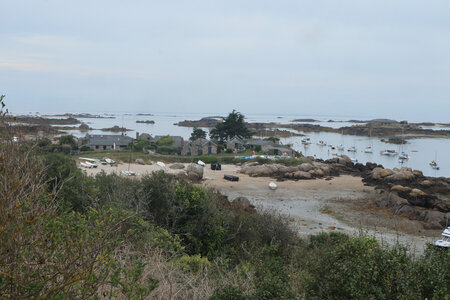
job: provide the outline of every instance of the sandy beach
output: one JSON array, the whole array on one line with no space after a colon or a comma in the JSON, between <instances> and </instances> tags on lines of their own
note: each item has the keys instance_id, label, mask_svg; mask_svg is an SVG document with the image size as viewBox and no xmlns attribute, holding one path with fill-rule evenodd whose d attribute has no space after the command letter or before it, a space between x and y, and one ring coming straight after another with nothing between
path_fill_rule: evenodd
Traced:
<instances>
[{"instance_id":1,"label":"sandy beach","mask_svg":"<svg viewBox=\"0 0 450 300\"><path fill-rule=\"evenodd\" d=\"M323 179L294 181L288 180L279 182L267 177L252 177L238 172L241 167L233 165L222 165L222 171L213 171L208 164L204 169L204 175L203 186L216 189L232 200L240 196L247 197L254 206L260 210L268 209L285 216L298 231L299 235L305 235L323 232L335 231L353 234L363 233L374 236L381 241L391 244L397 241L410 246L417 253L421 253L426 242L434 242L441 232L423 230L419 222L400 217L392 214L389 209L381 209L376 207L372 200L380 195L371 187L364 185L361 178L346 175L333 178L329 180ZM137 173L137 177L161 170L173 174L179 173L184 170L170 169L168 163L165 168L158 165L119 164L113 167L101 165L97 168L89 169L83 169L88 175L94 175L102 171L119 174L123 171L128 169ZM225 174L239 176L239 182L232 182L222 179ZM279 186L275 191L269 189L268 185L272 180Z\"/></svg>"}]
</instances>

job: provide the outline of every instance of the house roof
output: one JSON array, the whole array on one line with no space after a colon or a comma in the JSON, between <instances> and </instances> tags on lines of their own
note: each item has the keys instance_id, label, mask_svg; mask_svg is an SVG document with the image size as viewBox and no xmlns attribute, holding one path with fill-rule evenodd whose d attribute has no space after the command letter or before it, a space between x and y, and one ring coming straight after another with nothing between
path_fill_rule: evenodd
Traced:
<instances>
[{"instance_id":1,"label":"house roof","mask_svg":"<svg viewBox=\"0 0 450 300\"><path fill-rule=\"evenodd\" d=\"M227 141L228 142L235 142L244 143L242 139L237 136L234 136L234 137Z\"/></svg>"},{"instance_id":2,"label":"house roof","mask_svg":"<svg viewBox=\"0 0 450 300\"><path fill-rule=\"evenodd\" d=\"M270 144L274 143L270 141L259 140L255 140L247 143L249 144L247 145L256 146L261 146L269 144Z\"/></svg>"},{"instance_id":3,"label":"house roof","mask_svg":"<svg viewBox=\"0 0 450 300\"><path fill-rule=\"evenodd\" d=\"M87 134L85 139L87 140L87 146L113 146L114 144L117 146L126 146L131 142L133 141L133 138L127 136L119 135L91 135Z\"/></svg>"},{"instance_id":4,"label":"house roof","mask_svg":"<svg viewBox=\"0 0 450 300\"><path fill-rule=\"evenodd\" d=\"M146 133L143 133L139 135L139 138L149 139L153 139L153 138L150 134Z\"/></svg>"},{"instance_id":5,"label":"house roof","mask_svg":"<svg viewBox=\"0 0 450 300\"><path fill-rule=\"evenodd\" d=\"M204 146L206 144L210 143L217 146L216 143L213 142L209 140L203 138L199 138L193 141L191 141L185 145L200 146Z\"/></svg>"}]
</instances>

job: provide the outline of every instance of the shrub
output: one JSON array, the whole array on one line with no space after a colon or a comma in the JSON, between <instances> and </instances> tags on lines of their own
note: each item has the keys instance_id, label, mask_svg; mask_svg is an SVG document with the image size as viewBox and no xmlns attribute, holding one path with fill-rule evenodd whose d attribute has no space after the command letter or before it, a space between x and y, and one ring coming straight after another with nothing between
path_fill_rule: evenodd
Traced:
<instances>
[{"instance_id":1,"label":"shrub","mask_svg":"<svg viewBox=\"0 0 450 300\"><path fill-rule=\"evenodd\" d=\"M91 151L91 148L88 146L84 145L82 146L78 149L82 152Z\"/></svg>"}]
</instances>

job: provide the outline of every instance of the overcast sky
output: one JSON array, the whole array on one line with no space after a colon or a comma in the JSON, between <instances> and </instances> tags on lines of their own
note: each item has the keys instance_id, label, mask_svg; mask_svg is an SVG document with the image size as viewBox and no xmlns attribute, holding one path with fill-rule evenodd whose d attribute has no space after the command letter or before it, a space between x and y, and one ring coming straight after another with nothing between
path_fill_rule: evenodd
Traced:
<instances>
[{"instance_id":1,"label":"overcast sky","mask_svg":"<svg viewBox=\"0 0 450 300\"><path fill-rule=\"evenodd\" d=\"M64 112L189 112L224 113L236 109L246 114L265 113L278 114L367 116L414 120L450 121L450 1L380 0L277 1L247 0L206 1L66 0L0 0L0 93L7 95L6 102L11 111Z\"/></svg>"}]
</instances>

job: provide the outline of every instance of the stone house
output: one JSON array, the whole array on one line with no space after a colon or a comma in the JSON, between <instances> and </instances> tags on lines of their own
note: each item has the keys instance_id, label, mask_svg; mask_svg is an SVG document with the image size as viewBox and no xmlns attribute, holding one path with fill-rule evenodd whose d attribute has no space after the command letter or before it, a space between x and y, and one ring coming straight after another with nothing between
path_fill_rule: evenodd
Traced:
<instances>
[{"instance_id":1,"label":"stone house","mask_svg":"<svg viewBox=\"0 0 450 300\"><path fill-rule=\"evenodd\" d=\"M228 149L240 151L244 151L245 150L244 146L244 142L240 137L236 136L234 136L234 137L228 140L226 144L226 148Z\"/></svg>"},{"instance_id":2,"label":"stone house","mask_svg":"<svg viewBox=\"0 0 450 300\"><path fill-rule=\"evenodd\" d=\"M203 138L200 138L193 141L190 141L186 143L182 149L181 154L182 155L189 156L206 155L210 155L217 154L217 146L218 145L213 142Z\"/></svg>"},{"instance_id":3,"label":"stone house","mask_svg":"<svg viewBox=\"0 0 450 300\"><path fill-rule=\"evenodd\" d=\"M85 145L89 147L95 151L100 151L109 150L118 151L123 149L129 145L129 143L133 141L133 138L127 136L121 135L93 135L87 134L85 138Z\"/></svg>"}]
</instances>

